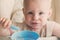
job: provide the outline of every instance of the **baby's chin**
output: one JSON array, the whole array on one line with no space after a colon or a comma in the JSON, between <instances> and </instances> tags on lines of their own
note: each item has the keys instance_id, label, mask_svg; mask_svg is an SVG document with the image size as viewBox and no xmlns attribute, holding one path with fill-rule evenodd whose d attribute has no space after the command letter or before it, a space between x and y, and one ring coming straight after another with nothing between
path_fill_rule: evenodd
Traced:
<instances>
[{"instance_id":1,"label":"baby's chin","mask_svg":"<svg viewBox=\"0 0 60 40\"><path fill-rule=\"evenodd\" d=\"M31 30L33 31L37 31L41 29L43 27L36 27L38 26L32 27L31 25Z\"/></svg>"},{"instance_id":2,"label":"baby's chin","mask_svg":"<svg viewBox=\"0 0 60 40\"><path fill-rule=\"evenodd\" d=\"M30 27L33 29L38 29L42 27L41 25L31 25Z\"/></svg>"}]
</instances>

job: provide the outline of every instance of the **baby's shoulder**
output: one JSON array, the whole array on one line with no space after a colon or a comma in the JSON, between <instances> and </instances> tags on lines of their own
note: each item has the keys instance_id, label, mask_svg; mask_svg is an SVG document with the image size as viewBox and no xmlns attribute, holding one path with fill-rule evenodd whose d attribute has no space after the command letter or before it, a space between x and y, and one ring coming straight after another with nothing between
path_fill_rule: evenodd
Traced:
<instances>
[{"instance_id":1,"label":"baby's shoulder","mask_svg":"<svg viewBox=\"0 0 60 40\"><path fill-rule=\"evenodd\" d=\"M57 22L53 21L47 21L47 24L53 25L54 24L59 24Z\"/></svg>"},{"instance_id":2,"label":"baby's shoulder","mask_svg":"<svg viewBox=\"0 0 60 40\"><path fill-rule=\"evenodd\" d=\"M60 26L60 24L54 21L47 21L47 25L50 26Z\"/></svg>"}]
</instances>

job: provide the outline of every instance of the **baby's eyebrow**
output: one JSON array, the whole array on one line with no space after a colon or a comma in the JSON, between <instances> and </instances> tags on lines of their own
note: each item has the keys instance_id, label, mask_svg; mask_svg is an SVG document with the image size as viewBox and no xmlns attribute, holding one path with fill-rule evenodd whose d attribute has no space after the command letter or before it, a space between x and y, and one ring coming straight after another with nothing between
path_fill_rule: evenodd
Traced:
<instances>
[{"instance_id":1,"label":"baby's eyebrow","mask_svg":"<svg viewBox=\"0 0 60 40\"><path fill-rule=\"evenodd\" d=\"M37 0L23 0L26 1L33 1L33 2Z\"/></svg>"},{"instance_id":2,"label":"baby's eyebrow","mask_svg":"<svg viewBox=\"0 0 60 40\"><path fill-rule=\"evenodd\" d=\"M31 12L34 10L29 10L27 11L26 12L26 13Z\"/></svg>"}]
</instances>

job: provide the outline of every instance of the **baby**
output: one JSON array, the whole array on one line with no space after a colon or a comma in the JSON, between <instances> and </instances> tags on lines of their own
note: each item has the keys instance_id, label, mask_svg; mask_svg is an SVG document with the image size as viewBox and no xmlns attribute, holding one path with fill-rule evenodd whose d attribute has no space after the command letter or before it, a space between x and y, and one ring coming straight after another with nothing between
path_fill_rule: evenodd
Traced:
<instances>
[{"instance_id":1,"label":"baby","mask_svg":"<svg viewBox=\"0 0 60 40\"><path fill-rule=\"evenodd\" d=\"M15 25L20 27L21 30L19 31L26 30L30 30L35 32L39 34L41 38L42 37L49 37L53 35L57 37L60 37L60 30L59 32L60 28L60 24L56 23L57 22L50 21L48 20L51 15L52 15L51 2L53 0L24 0L23 5L24 3L23 7L24 5L23 10L23 12L25 20L24 19L23 23L14 23ZM10 21L5 18L0 18L0 36L4 36L11 35L14 33L10 28L11 24L11 21ZM2 29L1 30L1 28L2 28Z\"/></svg>"}]
</instances>

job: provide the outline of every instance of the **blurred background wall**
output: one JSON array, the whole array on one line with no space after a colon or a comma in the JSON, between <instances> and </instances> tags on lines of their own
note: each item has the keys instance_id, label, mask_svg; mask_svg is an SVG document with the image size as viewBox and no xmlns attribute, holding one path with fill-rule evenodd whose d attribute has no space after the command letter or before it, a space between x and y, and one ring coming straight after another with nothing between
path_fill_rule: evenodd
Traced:
<instances>
[{"instance_id":1,"label":"blurred background wall","mask_svg":"<svg viewBox=\"0 0 60 40\"><path fill-rule=\"evenodd\" d=\"M22 9L23 5L22 4L23 0L0 0L0 18L1 16L4 17L6 16L6 18L12 18L13 16L13 19L12 20L18 22L22 22L23 18L23 14ZM51 17L50 16L50 20L53 20L59 23L60 23L60 0L52 0L52 4L53 12L51 13L53 13ZM19 21L17 21L17 20L18 20Z\"/></svg>"},{"instance_id":2,"label":"blurred background wall","mask_svg":"<svg viewBox=\"0 0 60 40\"><path fill-rule=\"evenodd\" d=\"M11 12L12 14L14 3L15 5L15 0L0 0L0 17L3 17L10 18Z\"/></svg>"},{"instance_id":3,"label":"blurred background wall","mask_svg":"<svg viewBox=\"0 0 60 40\"><path fill-rule=\"evenodd\" d=\"M55 21L59 23L60 23L60 0L55 0Z\"/></svg>"}]
</instances>

